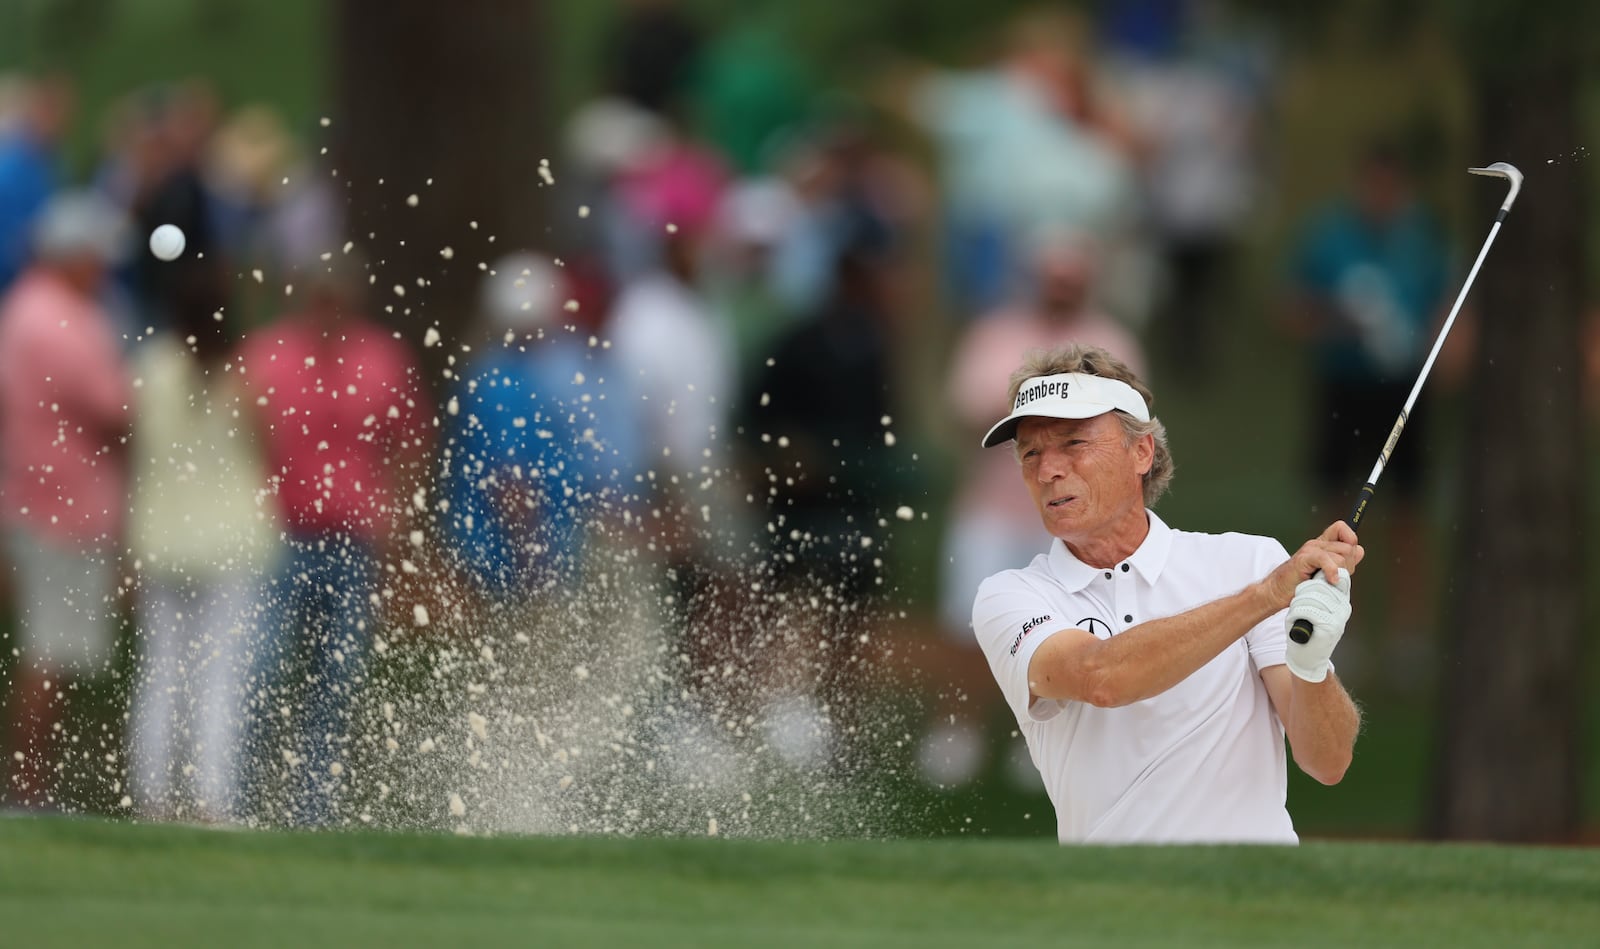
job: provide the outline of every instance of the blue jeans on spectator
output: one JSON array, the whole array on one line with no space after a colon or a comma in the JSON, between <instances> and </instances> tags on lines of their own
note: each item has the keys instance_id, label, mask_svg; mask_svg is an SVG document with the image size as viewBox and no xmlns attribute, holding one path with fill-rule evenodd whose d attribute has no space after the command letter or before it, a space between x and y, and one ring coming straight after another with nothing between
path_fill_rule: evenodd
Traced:
<instances>
[{"instance_id":1,"label":"blue jeans on spectator","mask_svg":"<svg viewBox=\"0 0 1600 949\"><path fill-rule=\"evenodd\" d=\"M291 537L282 567L267 587L262 657L265 681L276 684L267 711L290 703L293 733L286 750L292 753L297 798L289 812L294 823L303 826L324 826L337 822L336 802L351 773L348 750L355 695L365 678L367 653L371 636L369 598L378 575L378 565L369 543L340 533Z\"/></svg>"}]
</instances>

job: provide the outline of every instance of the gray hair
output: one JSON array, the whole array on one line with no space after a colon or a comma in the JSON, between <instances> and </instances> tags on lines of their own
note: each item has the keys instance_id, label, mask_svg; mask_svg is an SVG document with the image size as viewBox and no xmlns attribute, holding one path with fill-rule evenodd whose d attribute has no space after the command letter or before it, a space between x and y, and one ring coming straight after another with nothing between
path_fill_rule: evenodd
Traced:
<instances>
[{"instance_id":1,"label":"gray hair","mask_svg":"<svg viewBox=\"0 0 1600 949\"><path fill-rule=\"evenodd\" d=\"M1128 445L1148 434L1154 438L1154 457L1150 470L1143 475L1144 504L1151 508L1167 492L1175 469L1164 425L1154 413L1154 396L1146 384L1124 363L1102 348L1072 344L1061 348L1029 350L1022 364L1009 379L1007 405L1014 405L1021 384L1034 377L1071 373L1080 373L1118 380L1130 385L1140 395L1151 410L1150 421L1144 422L1122 412L1113 413L1121 424Z\"/></svg>"}]
</instances>

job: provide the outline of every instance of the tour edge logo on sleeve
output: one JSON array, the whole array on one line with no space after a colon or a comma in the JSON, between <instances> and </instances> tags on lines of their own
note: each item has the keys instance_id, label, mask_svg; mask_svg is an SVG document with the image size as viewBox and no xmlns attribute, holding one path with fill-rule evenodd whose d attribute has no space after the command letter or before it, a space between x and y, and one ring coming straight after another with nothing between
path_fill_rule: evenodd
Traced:
<instances>
[{"instance_id":1,"label":"tour edge logo on sleeve","mask_svg":"<svg viewBox=\"0 0 1600 949\"><path fill-rule=\"evenodd\" d=\"M1051 619L1050 614L1028 620L1023 624L1020 632L1014 639L1009 650L1010 655L1015 656L1018 651L1023 640L1033 629Z\"/></svg>"}]
</instances>

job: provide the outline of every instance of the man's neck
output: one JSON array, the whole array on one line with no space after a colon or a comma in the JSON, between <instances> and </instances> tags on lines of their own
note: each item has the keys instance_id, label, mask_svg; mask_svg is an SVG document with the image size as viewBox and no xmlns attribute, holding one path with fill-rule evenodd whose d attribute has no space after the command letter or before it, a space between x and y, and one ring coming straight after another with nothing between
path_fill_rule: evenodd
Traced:
<instances>
[{"instance_id":1,"label":"man's neck","mask_svg":"<svg viewBox=\"0 0 1600 949\"><path fill-rule=\"evenodd\" d=\"M1095 568L1109 568L1122 562L1136 552L1149 534L1150 527L1148 513L1141 506L1119 522L1113 529L1090 538L1073 541L1064 540L1069 550L1080 562Z\"/></svg>"}]
</instances>

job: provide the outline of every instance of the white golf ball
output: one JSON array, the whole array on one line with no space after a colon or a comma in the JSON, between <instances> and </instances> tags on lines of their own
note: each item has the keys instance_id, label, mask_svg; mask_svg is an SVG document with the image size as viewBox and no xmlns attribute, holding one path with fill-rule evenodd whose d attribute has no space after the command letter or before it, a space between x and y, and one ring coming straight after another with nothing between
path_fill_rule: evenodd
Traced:
<instances>
[{"instance_id":1,"label":"white golf ball","mask_svg":"<svg viewBox=\"0 0 1600 949\"><path fill-rule=\"evenodd\" d=\"M187 241L182 230L173 224L163 224L153 230L149 239L150 250L158 258L165 261L174 260L182 254Z\"/></svg>"}]
</instances>

